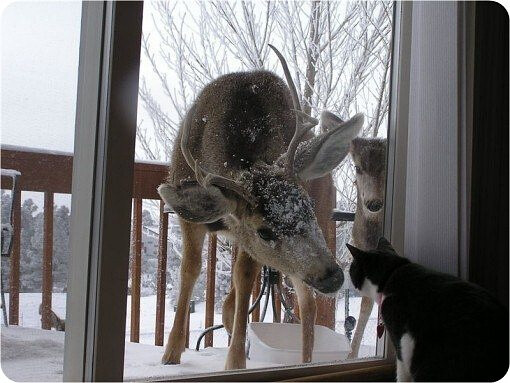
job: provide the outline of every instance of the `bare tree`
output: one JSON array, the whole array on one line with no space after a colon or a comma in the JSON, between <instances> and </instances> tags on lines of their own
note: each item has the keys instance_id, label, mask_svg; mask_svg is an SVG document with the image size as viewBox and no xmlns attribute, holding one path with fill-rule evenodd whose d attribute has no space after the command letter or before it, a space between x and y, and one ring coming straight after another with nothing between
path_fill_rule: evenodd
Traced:
<instances>
[{"instance_id":1,"label":"bare tree","mask_svg":"<svg viewBox=\"0 0 510 383\"><path fill-rule=\"evenodd\" d=\"M277 59L268 51L268 42L280 48L286 57L297 87L303 110L314 117L322 110L329 110L345 118L361 111L366 115L363 136L384 136L389 102L389 73L391 54L392 1L366 2L337 2L313 0L299 1L240 1L230 2L213 0L206 1L149 2L145 17L152 30L152 34L145 32L142 41L142 79L139 94L143 117L137 131L137 156L147 159L167 161L180 122L199 91L211 80L225 73L241 70L269 69L281 74ZM349 158L336 170L334 177L337 194L337 205L342 209L354 211L356 203L356 190L354 186L354 170ZM340 243L346 242L350 235L350 225L338 224L337 235ZM224 266L228 259L220 261ZM227 252L218 252L226 257Z\"/></svg>"}]
</instances>

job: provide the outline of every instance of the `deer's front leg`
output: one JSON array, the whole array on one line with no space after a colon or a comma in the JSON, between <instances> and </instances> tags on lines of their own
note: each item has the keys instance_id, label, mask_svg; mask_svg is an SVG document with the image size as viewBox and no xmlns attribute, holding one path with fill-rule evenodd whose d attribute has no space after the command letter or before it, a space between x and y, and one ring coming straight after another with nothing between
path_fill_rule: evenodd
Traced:
<instances>
[{"instance_id":1,"label":"deer's front leg","mask_svg":"<svg viewBox=\"0 0 510 383\"><path fill-rule=\"evenodd\" d=\"M360 312L355 331L351 344L351 353L349 354L348 359L357 358L358 356L361 343L367 323L373 308L374 302L373 300L367 297L363 296L362 298Z\"/></svg>"},{"instance_id":2,"label":"deer's front leg","mask_svg":"<svg viewBox=\"0 0 510 383\"><path fill-rule=\"evenodd\" d=\"M180 279L180 288L176 312L173 324L162 360L163 364L179 364L181 355L185 348L186 332L189 304L193 288L201 269L201 251L206 230L204 226L190 223L180 219L182 238L183 257L181 262Z\"/></svg>"},{"instance_id":3,"label":"deer's front leg","mask_svg":"<svg viewBox=\"0 0 510 383\"><path fill-rule=\"evenodd\" d=\"M231 342L227 357L225 370L246 368L246 357L245 350L246 332L250 297L254 280L258 272L260 265L245 252L241 250L235 263L233 276L235 292L235 311Z\"/></svg>"},{"instance_id":4,"label":"deer's front leg","mask_svg":"<svg viewBox=\"0 0 510 383\"><path fill-rule=\"evenodd\" d=\"M313 292L304 282L299 279L290 277L295 289L298 299L300 317L302 329L302 359L303 363L307 363L311 362L314 342L314 328L316 317L316 304Z\"/></svg>"},{"instance_id":5,"label":"deer's front leg","mask_svg":"<svg viewBox=\"0 0 510 383\"><path fill-rule=\"evenodd\" d=\"M234 319L235 311L235 288L233 285L230 291L224 301L222 308L222 322L229 336L232 335Z\"/></svg>"}]
</instances>

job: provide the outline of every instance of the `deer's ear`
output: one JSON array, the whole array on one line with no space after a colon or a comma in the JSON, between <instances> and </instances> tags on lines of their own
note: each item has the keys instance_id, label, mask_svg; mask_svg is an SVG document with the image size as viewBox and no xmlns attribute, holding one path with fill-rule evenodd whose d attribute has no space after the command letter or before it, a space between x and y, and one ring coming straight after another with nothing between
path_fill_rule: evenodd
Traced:
<instances>
[{"instance_id":1,"label":"deer's ear","mask_svg":"<svg viewBox=\"0 0 510 383\"><path fill-rule=\"evenodd\" d=\"M227 198L219 188L212 186L205 188L201 186L195 181L191 181L180 186L176 187L167 184L163 184L158 187L158 192L164 202L172 208L175 213L185 220L194 223L211 223L217 221L223 217L234 212L237 205L236 199Z\"/></svg>"},{"instance_id":2,"label":"deer's ear","mask_svg":"<svg viewBox=\"0 0 510 383\"><path fill-rule=\"evenodd\" d=\"M341 118L332 113L328 111L323 111L321 114L320 120L321 126L325 132L338 126L344 122Z\"/></svg>"},{"instance_id":3,"label":"deer's ear","mask_svg":"<svg viewBox=\"0 0 510 383\"><path fill-rule=\"evenodd\" d=\"M295 162L295 168L299 177L303 180L309 180L321 177L331 172L334 168L338 166L348 153L349 149L350 143L358 134L363 124L364 118L362 113L357 114L349 120L345 122L329 112L323 112L321 116L322 125L329 130L307 141L300 144L296 153Z\"/></svg>"}]
</instances>

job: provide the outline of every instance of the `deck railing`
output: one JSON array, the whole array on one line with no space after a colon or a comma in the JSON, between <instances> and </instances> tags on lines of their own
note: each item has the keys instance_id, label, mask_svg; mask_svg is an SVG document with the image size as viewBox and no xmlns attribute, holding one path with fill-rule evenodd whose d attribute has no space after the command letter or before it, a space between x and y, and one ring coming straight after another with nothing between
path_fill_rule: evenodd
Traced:
<instances>
[{"instance_id":1,"label":"deck railing","mask_svg":"<svg viewBox=\"0 0 510 383\"><path fill-rule=\"evenodd\" d=\"M13 246L10 259L9 292L9 324L19 324L20 258L21 212L21 191L44 192L44 218L42 282L42 329L50 329L50 314L53 284L52 275L53 245L53 202L55 193L70 194L72 182L72 167L73 157L71 153L56 152L9 146L1 146L2 168L14 169L21 172L17 190L12 197L14 206L13 225ZM130 338L131 342L138 342L140 333L140 301L142 238L142 204L144 199L160 200L156 190L167 175L167 164L151 162L135 162L133 195L134 209L132 225L130 270L131 282L131 309ZM157 272L156 300L155 345L163 345L164 339L166 279L166 267L179 267L179 265L167 265L168 221L168 214L163 211L164 204L160 202L159 238ZM208 238L205 327L213 326L214 319L217 237L211 233ZM1 189L11 188L11 178L2 177ZM258 296L260 289L260 278L258 278L253 290L253 299ZM213 345L213 332L205 336L205 347ZM259 321L259 309L252 312L252 321ZM186 345L189 346L189 319ZM232 254L232 262L235 262L235 245ZM276 320L281 321L280 314L277 311ZM281 307L278 299L275 306ZM323 312L327 316L332 314Z\"/></svg>"}]
</instances>

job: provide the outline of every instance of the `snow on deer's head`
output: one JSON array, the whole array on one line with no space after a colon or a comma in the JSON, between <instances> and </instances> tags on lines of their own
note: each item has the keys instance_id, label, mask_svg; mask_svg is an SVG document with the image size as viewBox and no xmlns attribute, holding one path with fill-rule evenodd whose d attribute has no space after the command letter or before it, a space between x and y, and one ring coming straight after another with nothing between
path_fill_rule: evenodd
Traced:
<instances>
[{"instance_id":1,"label":"snow on deer's head","mask_svg":"<svg viewBox=\"0 0 510 383\"><path fill-rule=\"evenodd\" d=\"M358 211L362 212L364 217L371 221L382 221L385 193L386 171L386 140L375 138L358 138L353 139L350 145L350 152L355 166L356 174L356 183L358 199Z\"/></svg>"}]
</instances>

